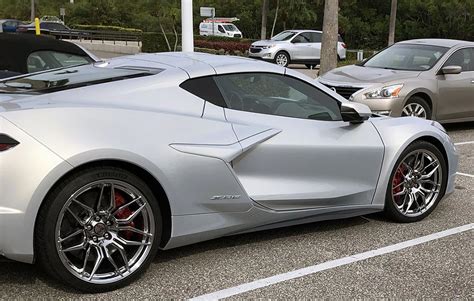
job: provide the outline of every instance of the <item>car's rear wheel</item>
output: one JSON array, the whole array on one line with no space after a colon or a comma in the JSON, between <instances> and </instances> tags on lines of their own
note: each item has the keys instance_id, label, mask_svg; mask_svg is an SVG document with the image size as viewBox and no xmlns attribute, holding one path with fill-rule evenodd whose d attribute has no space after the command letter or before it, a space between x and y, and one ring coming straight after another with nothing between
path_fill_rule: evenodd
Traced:
<instances>
[{"instance_id":1,"label":"car's rear wheel","mask_svg":"<svg viewBox=\"0 0 474 301\"><path fill-rule=\"evenodd\" d=\"M274 62L278 65L283 67L287 67L288 66L290 62L290 58L288 54L284 51L280 51L275 55Z\"/></svg>"},{"instance_id":2,"label":"car's rear wheel","mask_svg":"<svg viewBox=\"0 0 474 301\"><path fill-rule=\"evenodd\" d=\"M161 213L156 199L146 183L135 175L123 169L112 167L97 167L84 170L68 177L50 192L41 209L37 220L36 239L36 249L38 261L47 272L70 286L86 292L99 292L112 290L126 285L138 277L148 267L156 253L161 239L162 225Z\"/></svg>"},{"instance_id":3,"label":"car's rear wheel","mask_svg":"<svg viewBox=\"0 0 474 301\"><path fill-rule=\"evenodd\" d=\"M407 102L403 108L401 116L412 116L421 118L426 119L431 119L432 115L431 109L427 102L423 98L416 96L412 96Z\"/></svg>"},{"instance_id":4,"label":"car's rear wheel","mask_svg":"<svg viewBox=\"0 0 474 301\"><path fill-rule=\"evenodd\" d=\"M447 164L445 159L439 149L432 144L424 141L417 141L409 146L401 155L394 168L391 175L387 190L385 206L385 212L389 217L398 222L413 222L421 220L430 214L434 209L443 196L446 188L447 180Z\"/></svg>"}]
</instances>

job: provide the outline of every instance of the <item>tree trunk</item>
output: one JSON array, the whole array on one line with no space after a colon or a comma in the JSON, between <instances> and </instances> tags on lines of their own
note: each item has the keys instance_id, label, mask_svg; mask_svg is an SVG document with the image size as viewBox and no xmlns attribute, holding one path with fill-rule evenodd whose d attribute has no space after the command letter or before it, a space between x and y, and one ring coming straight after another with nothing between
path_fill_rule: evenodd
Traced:
<instances>
[{"instance_id":1,"label":"tree trunk","mask_svg":"<svg viewBox=\"0 0 474 301\"><path fill-rule=\"evenodd\" d=\"M319 76L337 67L337 60L338 56L337 54L338 32L338 8L339 10L338 0L325 0L322 40L321 55Z\"/></svg>"},{"instance_id":2,"label":"tree trunk","mask_svg":"<svg viewBox=\"0 0 474 301\"><path fill-rule=\"evenodd\" d=\"M269 0L263 0L262 3L262 11L261 30L261 39L264 40L266 39L267 23L267 15L269 8Z\"/></svg>"},{"instance_id":3,"label":"tree trunk","mask_svg":"<svg viewBox=\"0 0 474 301\"><path fill-rule=\"evenodd\" d=\"M389 47L390 45L394 44L395 38L396 17L397 9L397 0L391 0L391 10L390 15L389 34L388 43Z\"/></svg>"},{"instance_id":4,"label":"tree trunk","mask_svg":"<svg viewBox=\"0 0 474 301\"><path fill-rule=\"evenodd\" d=\"M275 14L272 27L270 38L273 37L277 19L278 16L279 4L280 1L278 0L277 1L276 7Z\"/></svg>"}]
</instances>

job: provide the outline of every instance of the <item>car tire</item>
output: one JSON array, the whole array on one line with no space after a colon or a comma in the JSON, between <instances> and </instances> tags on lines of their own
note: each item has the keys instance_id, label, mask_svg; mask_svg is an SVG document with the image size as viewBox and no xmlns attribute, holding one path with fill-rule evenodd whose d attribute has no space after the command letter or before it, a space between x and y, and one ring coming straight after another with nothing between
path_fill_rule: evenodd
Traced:
<instances>
[{"instance_id":1,"label":"car tire","mask_svg":"<svg viewBox=\"0 0 474 301\"><path fill-rule=\"evenodd\" d=\"M134 174L124 169L110 166L101 166L84 169L68 176L57 184L47 196L37 218L35 236L35 249L37 261L46 272L68 286L84 292L94 293L110 291L127 285L137 279L150 265L158 250L162 233L162 220L160 208L154 194L143 180Z\"/></svg>"},{"instance_id":2,"label":"car tire","mask_svg":"<svg viewBox=\"0 0 474 301\"><path fill-rule=\"evenodd\" d=\"M432 118L432 111L429 105L426 100L418 96L413 96L408 99L402 110L401 117L408 116L412 116L431 120Z\"/></svg>"},{"instance_id":3,"label":"car tire","mask_svg":"<svg viewBox=\"0 0 474 301\"><path fill-rule=\"evenodd\" d=\"M439 149L431 143L424 141L416 141L408 146L402 153L397 161L391 174L387 188L384 212L391 219L397 222L406 223L420 221L429 215L436 207L439 202L443 197L446 189L448 174L448 166L445 158ZM423 192L424 198L422 195L419 191Z\"/></svg>"},{"instance_id":4,"label":"car tire","mask_svg":"<svg viewBox=\"0 0 474 301\"><path fill-rule=\"evenodd\" d=\"M274 63L278 65L283 67L287 67L290 63L290 57L288 53L284 51L281 51L277 53L274 58Z\"/></svg>"}]
</instances>

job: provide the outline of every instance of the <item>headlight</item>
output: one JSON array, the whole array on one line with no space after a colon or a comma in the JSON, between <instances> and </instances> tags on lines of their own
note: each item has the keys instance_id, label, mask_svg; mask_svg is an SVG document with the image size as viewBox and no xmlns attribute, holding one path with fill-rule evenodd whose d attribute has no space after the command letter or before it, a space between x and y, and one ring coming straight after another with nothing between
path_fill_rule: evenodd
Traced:
<instances>
[{"instance_id":1,"label":"headlight","mask_svg":"<svg viewBox=\"0 0 474 301\"><path fill-rule=\"evenodd\" d=\"M267 49L275 47L277 45L266 45L268 46L264 46L263 49Z\"/></svg>"},{"instance_id":2,"label":"headlight","mask_svg":"<svg viewBox=\"0 0 474 301\"><path fill-rule=\"evenodd\" d=\"M397 98L400 92L403 87L403 84L396 84L398 85L393 85L374 90L364 93L365 97L369 99L386 98Z\"/></svg>"}]
</instances>

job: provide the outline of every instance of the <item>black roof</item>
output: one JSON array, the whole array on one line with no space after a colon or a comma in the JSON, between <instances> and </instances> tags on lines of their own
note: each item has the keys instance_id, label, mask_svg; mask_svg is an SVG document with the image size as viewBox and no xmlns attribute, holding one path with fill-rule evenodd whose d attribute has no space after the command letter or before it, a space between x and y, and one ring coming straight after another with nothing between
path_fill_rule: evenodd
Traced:
<instances>
[{"instance_id":1,"label":"black roof","mask_svg":"<svg viewBox=\"0 0 474 301\"><path fill-rule=\"evenodd\" d=\"M33 52L47 50L55 51L82 56L88 56L88 54L77 45L69 42L58 40L52 37L42 36L37 36L33 34L24 33L20 34L12 33L0 33L0 70L7 70L22 73L28 73L26 64L28 56Z\"/></svg>"}]
</instances>

